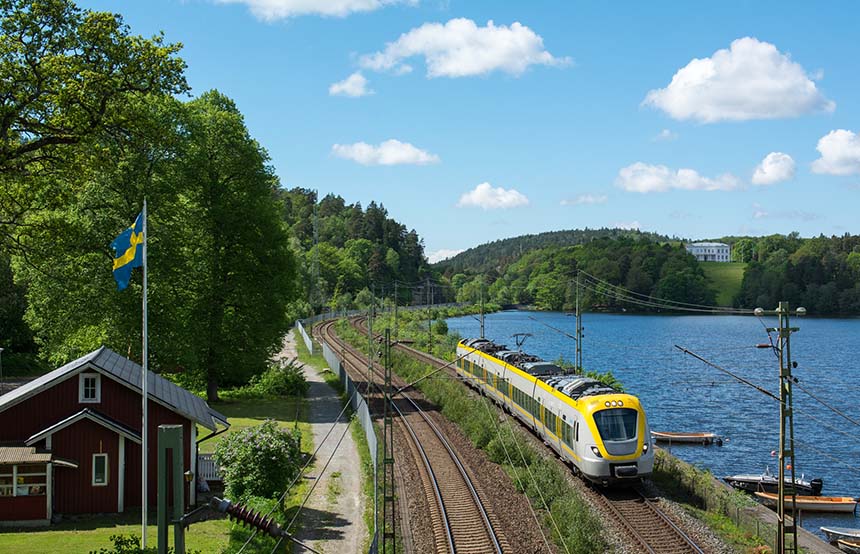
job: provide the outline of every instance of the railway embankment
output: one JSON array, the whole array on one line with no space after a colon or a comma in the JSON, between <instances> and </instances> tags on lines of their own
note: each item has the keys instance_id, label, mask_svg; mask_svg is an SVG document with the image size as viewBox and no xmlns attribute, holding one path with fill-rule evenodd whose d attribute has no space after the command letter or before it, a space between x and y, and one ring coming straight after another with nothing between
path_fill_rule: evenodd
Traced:
<instances>
[{"instance_id":1,"label":"railway embankment","mask_svg":"<svg viewBox=\"0 0 860 554\"><path fill-rule=\"evenodd\" d=\"M758 539L773 550L776 536L777 517L774 511L756 502L744 493L735 490L715 477L710 472L700 469L677 458L665 450L658 448L656 454L653 479L664 492L672 495L710 513L726 517L743 532ZM809 552L825 554L841 554L839 550L808 531L798 526L798 538L799 546Z\"/></svg>"}]
</instances>

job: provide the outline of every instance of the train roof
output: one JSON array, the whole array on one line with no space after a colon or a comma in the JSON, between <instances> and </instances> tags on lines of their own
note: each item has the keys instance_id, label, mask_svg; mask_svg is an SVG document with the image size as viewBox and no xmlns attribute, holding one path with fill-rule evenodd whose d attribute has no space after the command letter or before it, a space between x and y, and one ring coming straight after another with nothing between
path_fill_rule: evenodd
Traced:
<instances>
[{"instance_id":1,"label":"train roof","mask_svg":"<svg viewBox=\"0 0 860 554\"><path fill-rule=\"evenodd\" d=\"M537 378L567 396L575 400L587 396L617 393L616 389L603 383L596 379L580 375L570 374L556 364L543 360L536 356L519 351L507 350L506 346L497 344L489 340L480 338L462 340L463 344L497 358Z\"/></svg>"}]
</instances>

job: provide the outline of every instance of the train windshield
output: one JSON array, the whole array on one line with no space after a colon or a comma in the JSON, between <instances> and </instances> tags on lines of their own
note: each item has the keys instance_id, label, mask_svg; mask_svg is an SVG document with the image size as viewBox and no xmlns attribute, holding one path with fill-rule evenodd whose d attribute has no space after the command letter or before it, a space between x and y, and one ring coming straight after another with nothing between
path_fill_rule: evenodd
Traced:
<instances>
[{"instance_id":1,"label":"train windshield","mask_svg":"<svg viewBox=\"0 0 860 554\"><path fill-rule=\"evenodd\" d=\"M637 420L637 414L636 410L629 408L612 408L595 412L593 416L600 435L604 441L624 441L636 438Z\"/></svg>"}]
</instances>

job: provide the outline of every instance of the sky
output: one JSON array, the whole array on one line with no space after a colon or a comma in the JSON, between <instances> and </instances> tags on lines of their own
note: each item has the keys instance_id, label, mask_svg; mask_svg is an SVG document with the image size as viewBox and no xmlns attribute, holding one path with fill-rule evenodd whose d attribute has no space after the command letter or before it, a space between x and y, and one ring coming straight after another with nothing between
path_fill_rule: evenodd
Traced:
<instances>
[{"instance_id":1,"label":"sky","mask_svg":"<svg viewBox=\"0 0 860 554\"><path fill-rule=\"evenodd\" d=\"M147 36L163 31L168 42L181 42L192 97L214 88L236 100L251 133L268 152L283 187L304 187L342 196L348 203L382 203L392 217L420 234L431 261L492 240L559 229L625 227L696 240L725 236L799 232L803 237L860 232L860 42L857 38L860 2L821 3L780 1L642 2L398 0L79 0L80 7L121 13L133 32Z\"/></svg>"}]
</instances>

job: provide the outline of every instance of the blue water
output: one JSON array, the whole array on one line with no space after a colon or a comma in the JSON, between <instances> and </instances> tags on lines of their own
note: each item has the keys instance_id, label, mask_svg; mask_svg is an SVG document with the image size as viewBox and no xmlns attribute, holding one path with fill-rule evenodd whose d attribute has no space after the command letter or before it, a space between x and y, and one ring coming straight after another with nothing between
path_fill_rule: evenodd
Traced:
<instances>
[{"instance_id":1,"label":"blue water","mask_svg":"<svg viewBox=\"0 0 860 554\"><path fill-rule=\"evenodd\" d=\"M671 452L685 461L710 469L717 477L741 473L761 473L767 465L775 474L779 467L771 452L778 448L778 402L673 347L677 344L778 395L778 361L771 349L754 349L755 344L769 342L761 321L751 316L683 316L604 314L584 314L583 364L586 369L609 370L624 384L626 391L639 397L645 405L652 430L668 431L714 432L729 439L723 446L672 446ZM860 423L860 319L793 318L791 324L801 329L791 337L791 358L799 364L793 371L801 387ZM860 427L821 405L804 391L794 387L796 470L807 479L819 477L824 480L823 495L859 497L860 489ZM513 333L533 333L522 349L550 360L575 358L575 341L543 325L544 323L575 335L575 317L556 312L507 311L486 315L485 337L514 348ZM811 514L803 516L802 526L820 535L821 525L860 528L858 515ZM478 337L480 324L472 316L448 319L449 329L465 337ZM776 318L764 319L768 326L777 326Z\"/></svg>"}]
</instances>

